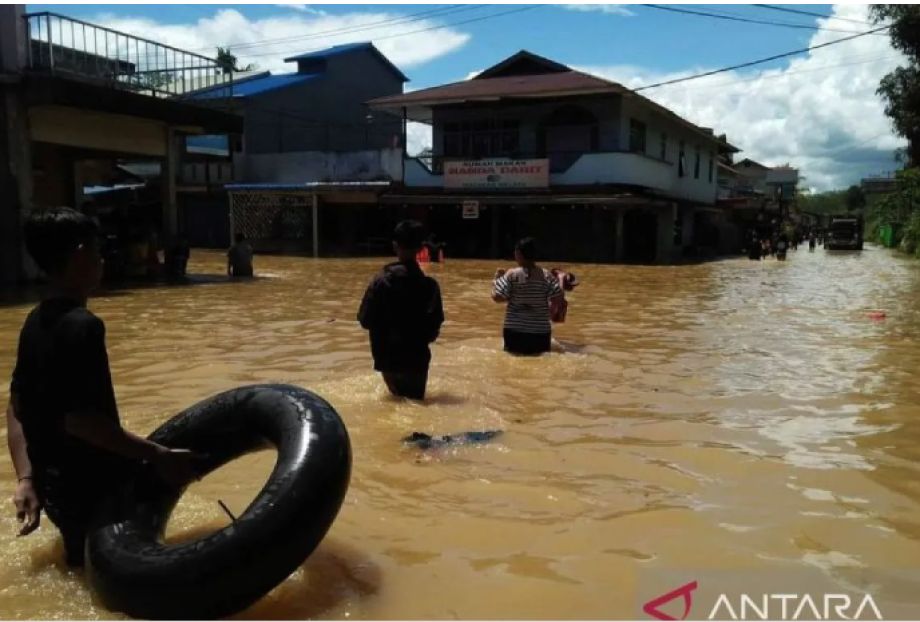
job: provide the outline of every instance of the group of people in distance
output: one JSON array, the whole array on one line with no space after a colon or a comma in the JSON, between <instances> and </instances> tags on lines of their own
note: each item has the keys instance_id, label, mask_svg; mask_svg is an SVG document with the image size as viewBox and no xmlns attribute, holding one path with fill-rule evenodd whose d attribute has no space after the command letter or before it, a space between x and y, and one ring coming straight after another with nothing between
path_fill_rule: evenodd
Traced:
<instances>
[{"instance_id":1,"label":"group of people in distance","mask_svg":"<svg viewBox=\"0 0 920 622\"><path fill-rule=\"evenodd\" d=\"M438 337L444 317L440 288L436 280L424 273L416 258L425 241L423 226L418 221L407 220L399 223L394 231L393 243L397 261L386 265L372 280L365 292L357 316L362 327L368 330L374 366L393 395L419 400L424 399L431 357L430 346ZM546 270L536 264L537 248L534 238L524 238L515 245L514 255L518 266L510 270L497 269L492 286L492 300L507 305L503 329L504 350L519 355L537 355L551 351L552 322L564 322L567 309L564 290L570 291L579 284L574 275L557 270Z\"/></svg>"},{"instance_id":2,"label":"group of people in distance","mask_svg":"<svg viewBox=\"0 0 920 622\"><path fill-rule=\"evenodd\" d=\"M154 477L177 488L199 477L199 457L187 450L165 447L129 432L121 426L109 365L103 321L87 309L87 298L100 284L103 265L97 224L87 216L71 208L55 208L34 213L24 227L26 249L51 282L48 293L26 318L20 333L6 416L8 446L17 479L14 502L22 536L37 530L44 511L63 536L67 564L81 567L84 562L84 543L99 504L138 477ZM357 318L369 332L374 364L393 394L423 400L431 356L429 345L437 339L444 319L439 283L423 273L415 258L424 241L421 223L405 220L396 227L393 240L398 260L384 267L367 288ZM537 354L550 350L551 320L564 318L563 288L572 289L578 282L570 275L556 275L535 265L536 249L532 239L524 239L514 249L518 267L495 274L492 299L508 305L505 323L505 349L517 354ZM239 235L229 255L228 270L232 276L251 276L252 249Z\"/></svg>"}]
</instances>

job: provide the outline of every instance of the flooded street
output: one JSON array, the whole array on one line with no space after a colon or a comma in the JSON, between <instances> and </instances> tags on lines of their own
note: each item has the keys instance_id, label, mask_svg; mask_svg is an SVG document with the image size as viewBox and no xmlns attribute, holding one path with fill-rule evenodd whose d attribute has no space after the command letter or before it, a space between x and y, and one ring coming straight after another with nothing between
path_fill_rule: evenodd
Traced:
<instances>
[{"instance_id":1,"label":"flooded street","mask_svg":"<svg viewBox=\"0 0 920 622\"><path fill-rule=\"evenodd\" d=\"M428 270L441 284L447 321L434 348L428 404L401 403L388 397L372 368L366 334L354 321L360 295L382 260L257 257L255 282L142 288L109 293L91 301L90 308L106 321L109 353L122 420L133 431L147 434L175 413L206 396L243 384L280 381L310 387L334 405L350 429L354 458L352 482L340 515L323 544L303 567L241 618L634 618L641 615L642 585L660 593L671 590L673 571L795 574L822 590L871 591L886 617L915 617L920 610L920 378L920 264L870 247L860 255L798 249L786 262L734 259L690 266L570 266L583 284L570 297L568 321L554 332L565 351L534 359L513 358L501 352L502 307L489 301L491 275L509 262L455 261ZM0 520L0 618L96 618L113 616L93 603L80 575L63 568L61 546L50 522L30 537L18 539L11 497L15 480L4 442L0 471L4 505ZM170 526L170 537L186 537L228 524L217 499L239 514L265 480L273 464L273 453L250 456L195 484L183 499ZM439 434L488 429L505 430L494 442L432 454L402 447L399 439L414 431ZM19 328L31 304L0 306L0 379L9 379ZM222 253L193 252L190 273L220 275L225 266ZM882 322L867 316L879 308L888 315Z\"/></svg>"}]
</instances>

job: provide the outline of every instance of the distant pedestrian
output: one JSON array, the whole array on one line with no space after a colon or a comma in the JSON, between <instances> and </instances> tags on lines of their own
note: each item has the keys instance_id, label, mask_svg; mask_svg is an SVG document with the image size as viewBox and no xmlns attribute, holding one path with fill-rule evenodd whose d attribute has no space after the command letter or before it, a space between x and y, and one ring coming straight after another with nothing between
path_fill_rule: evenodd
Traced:
<instances>
[{"instance_id":1,"label":"distant pedestrian","mask_svg":"<svg viewBox=\"0 0 920 622\"><path fill-rule=\"evenodd\" d=\"M235 234L235 244L228 250L228 256L227 275L233 277L251 277L254 275L253 266L253 249L242 233Z\"/></svg>"},{"instance_id":2,"label":"distant pedestrian","mask_svg":"<svg viewBox=\"0 0 920 622\"><path fill-rule=\"evenodd\" d=\"M416 258L424 240L422 224L412 219L398 223L393 236L393 243L398 261L386 265L371 282L364 295L357 318L363 328L368 329L375 370L381 372L388 389L393 395L419 400L424 400L431 357L430 346L437 338L444 319L440 289L436 280L424 274Z\"/></svg>"},{"instance_id":3,"label":"distant pedestrian","mask_svg":"<svg viewBox=\"0 0 920 622\"><path fill-rule=\"evenodd\" d=\"M494 281L492 297L495 302L507 303L503 334L505 350L513 354L536 355L550 351L552 327L550 309L552 301L563 296L559 281L551 272L536 265L537 248L534 238L524 238L518 242L515 248L515 258L519 266L509 271L497 270Z\"/></svg>"}]
</instances>

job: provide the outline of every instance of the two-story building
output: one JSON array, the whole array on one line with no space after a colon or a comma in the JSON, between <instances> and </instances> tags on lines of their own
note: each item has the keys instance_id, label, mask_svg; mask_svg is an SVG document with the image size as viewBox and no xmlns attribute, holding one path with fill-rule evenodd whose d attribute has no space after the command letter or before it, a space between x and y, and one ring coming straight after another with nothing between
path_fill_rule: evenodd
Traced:
<instances>
[{"instance_id":1,"label":"two-story building","mask_svg":"<svg viewBox=\"0 0 920 622\"><path fill-rule=\"evenodd\" d=\"M182 233L176 194L179 146L187 135L239 133L242 119L229 113L178 99L189 85L225 85L233 78L222 73L216 60L132 35L49 12L26 13L24 5L4 5L0 7L0 197L0 284L33 278L37 274L22 245L22 224L34 208L61 206L90 207L116 245L127 246L155 235L165 246ZM118 209L110 193L99 192L97 187L124 188L125 175L118 165L126 160L150 163L155 167L157 184L148 189L149 203L130 202L124 210Z\"/></svg>"},{"instance_id":2,"label":"two-story building","mask_svg":"<svg viewBox=\"0 0 920 622\"><path fill-rule=\"evenodd\" d=\"M367 100L402 93L407 77L371 43L354 43L293 56L283 60L296 65L296 72L277 74L262 72L235 78L232 85L220 85L186 94L186 98L197 101L231 101L230 109L245 119L241 137L196 137L188 140L180 187L193 245L220 246L229 242L228 199L225 189L229 187L231 205L263 210L260 228L248 228L247 235L260 236L269 229L276 232L271 239L254 239L257 248L305 251L311 246L316 254L321 243L326 253L345 253L354 243L352 232L365 208L376 205L376 197L390 180L402 178L402 123L400 117L368 109ZM290 203L298 218L287 219L285 226L269 227L267 213L277 211L278 201ZM242 212L236 219L241 224L248 220Z\"/></svg>"},{"instance_id":3,"label":"two-story building","mask_svg":"<svg viewBox=\"0 0 920 622\"><path fill-rule=\"evenodd\" d=\"M709 130L696 125L622 85L578 71L523 50L467 81L371 100L370 108L432 125L432 149L429 158L405 158L400 187L381 199L424 221L449 246L452 256L491 257L507 256L515 238L526 235L538 236L545 259L607 262L626 261L667 263L679 260L699 242L696 232L706 229L711 220L718 219L716 169L719 153L737 150Z\"/></svg>"}]
</instances>

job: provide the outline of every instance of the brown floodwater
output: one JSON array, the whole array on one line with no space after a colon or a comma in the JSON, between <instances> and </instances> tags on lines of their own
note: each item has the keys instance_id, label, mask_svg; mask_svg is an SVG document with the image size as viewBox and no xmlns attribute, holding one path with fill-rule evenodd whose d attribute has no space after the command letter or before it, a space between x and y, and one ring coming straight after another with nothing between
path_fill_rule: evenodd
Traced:
<instances>
[{"instance_id":1,"label":"brown floodwater","mask_svg":"<svg viewBox=\"0 0 920 622\"><path fill-rule=\"evenodd\" d=\"M570 297L569 321L555 330L560 350L538 359L512 358L501 351L502 308L489 301L490 275L508 262L452 261L429 270L441 283L447 320L434 350L427 404L391 400L371 366L367 338L354 319L363 288L382 260L257 257L255 282L225 282L222 253L195 251L189 270L216 277L196 285L129 289L99 296L89 305L107 324L110 359L123 421L132 430L147 434L179 410L214 393L244 384L277 381L306 386L335 405L350 431L355 458L351 486L337 521L315 554L283 584L240 618L636 618L644 591L670 591L674 572L729 573L737 577L788 576L826 591L871 591L886 617L915 617L920 611L920 467L920 264L871 247L859 254L794 251L787 262L736 259L679 267L571 265L583 284ZM28 538L17 538L12 503L0 516L0 618L113 618L93 600L81 575L63 568L57 534L49 522ZM184 496L169 527L169 538L185 538L227 525L217 498L240 514L266 479L275 458L268 452L245 458L197 483ZM506 433L492 442L429 454L401 446L400 438L414 431L438 434L500 428ZM18 330L31 304L0 306L0 379L10 375ZM11 496L15 481L5 449L0 464L0 487ZM879 308L888 314L881 322L867 316Z\"/></svg>"}]
</instances>

